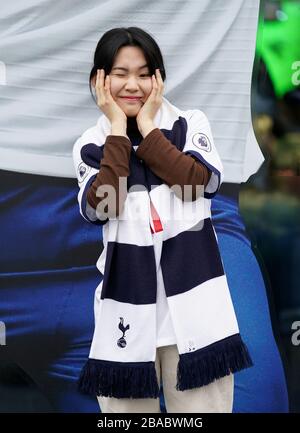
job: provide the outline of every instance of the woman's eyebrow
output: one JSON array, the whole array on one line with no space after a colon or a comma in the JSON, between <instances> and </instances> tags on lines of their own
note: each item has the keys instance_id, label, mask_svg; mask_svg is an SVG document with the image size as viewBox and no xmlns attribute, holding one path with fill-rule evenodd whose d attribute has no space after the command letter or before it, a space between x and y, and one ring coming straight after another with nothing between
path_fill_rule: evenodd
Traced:
<instances>
[{"instance_id":1,"label":"woman's eyebrow","mask_svg":"<svg viewBox=\"0 0 300 433\"><path fill-rule=\"evenodd\" d=\"M113 67L112 70L118 69L123 70L127 72L128 72L128 69L123 67ZM149 66L146 64L138 68L139 70L144 68Z\"/></svg>"}]
</instances>

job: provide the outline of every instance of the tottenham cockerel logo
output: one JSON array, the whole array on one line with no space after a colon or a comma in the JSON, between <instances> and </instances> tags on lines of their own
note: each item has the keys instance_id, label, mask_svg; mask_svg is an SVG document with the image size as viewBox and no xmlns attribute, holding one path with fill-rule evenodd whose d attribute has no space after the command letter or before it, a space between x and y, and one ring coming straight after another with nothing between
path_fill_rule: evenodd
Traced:
<instances>
[{"instance_id":1,"label":"tottenham cockerel logo","mask_svg":"<svg viewBox=\"0 0 300 433\"><path fill-rule=\"evenodd\" d=\"M195 146L204 151L209 152L211 151L211 144L209 139L205 134L201 133L197 133L192 137L192 141Z\"/></svg>"},{"instance_id":2,"label":"tottenham cockerel logo","mask_svg":"<svg viewBox=\"0 0 300 433\"><path fill-rule=\"evenodd\" d=\"M129 328L130 330L130 326L128 323L125 328L124 325L124 321L123 317L120 317L120 322L118 326L118 327L121 331L123 333L122 337L118 339L117 344L119 347L123 348L125 347L127 343L125 339L125 333Z\"/></svg>"}]
</instances>

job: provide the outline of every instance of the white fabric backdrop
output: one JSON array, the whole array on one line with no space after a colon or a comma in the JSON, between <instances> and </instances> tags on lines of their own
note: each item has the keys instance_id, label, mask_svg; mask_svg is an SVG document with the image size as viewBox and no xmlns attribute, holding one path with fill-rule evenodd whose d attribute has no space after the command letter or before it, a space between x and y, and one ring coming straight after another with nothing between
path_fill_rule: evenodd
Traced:
<instances>
[{"instance_id":1,"label":"white fabric backdrop","mask_svg":"<svg viewBox=\"0 0 300 433\"><path fill-rule=\"evenodd\" d=\"M0 169L62 177L75 177L72 159L72 148L76 139L86 129L95 124L101 113L89 95L88 78L96 45L102 34L110 28L125 26L138 26L151 33L161 48L166 68L165 97L181 109L202 109L210 120L215 143L224 165L225 182L243 182L258 169L264 159L254 136L251 124L250 105L250 92L258 16L259 0L162 0L149 2L145 0L110 1L92 0L63 0L56 2L49 0L18 0L11 2L1 2L0 23Z\"/></svg>"}]
</instances>

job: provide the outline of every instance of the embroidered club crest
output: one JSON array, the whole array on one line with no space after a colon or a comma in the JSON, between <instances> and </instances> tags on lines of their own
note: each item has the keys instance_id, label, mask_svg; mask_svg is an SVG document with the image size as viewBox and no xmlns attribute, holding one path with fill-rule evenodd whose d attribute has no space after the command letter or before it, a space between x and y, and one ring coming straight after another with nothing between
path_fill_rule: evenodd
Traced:
<instances>
[{"instance_id":1,"label":"embroidered club crest","mask_svg":"<svg viewBox=\"0 0 300 433\"><path fill-rule=\"evenodd\" d=\"M206 151L206 152L210 152L211 150L211 144L209 139L205 134L201 133L197 133L193 136L192 140L193 144L200 149Z\"/></svg>"},{"instance_id":2,"label":"embroidered club crest","mask_svg":"<svg viewBox=\"0 0 300 433\"><path fill-rule=\"evenodd\" d=\"M125 333L130 327L130 325L128 323L125 328L124 325L124 321L123 317L120 317L120 322L118 326L118 327L121 331L123 334L121 338L119 340L118 338L117 345L122 348L124 348L125 347L127 343L125 339Z\"/></svg>"}]
</instances>

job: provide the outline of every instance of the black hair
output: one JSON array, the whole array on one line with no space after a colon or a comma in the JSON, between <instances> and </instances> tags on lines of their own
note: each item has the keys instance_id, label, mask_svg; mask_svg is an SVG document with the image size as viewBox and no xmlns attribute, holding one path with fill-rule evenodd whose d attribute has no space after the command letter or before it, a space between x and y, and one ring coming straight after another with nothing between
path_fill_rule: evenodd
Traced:
<instances>
[{"instance_id":1,"label":"black hair","mask_svg":"<svg viewBox=\"0 0 300 433\"><path fill-rule=\"evenodd\" d=\"M120 48L126 46L135 46L141 48L144 54L149 69L149 73L155 75L155 69L159 68L162 79L165 82L166 76L163 59L159 46L151 35L139 27L121 27L111 29L104 33L100 40L98 42L94 55L94 64L91 70L89 78L89 86L91 94L95 102L97 103L94 97L91 86L91 80L97 73L97 69L104 69L105 75L109 74L113 66L115 58Z\"/></svg>"}]
</instances>

